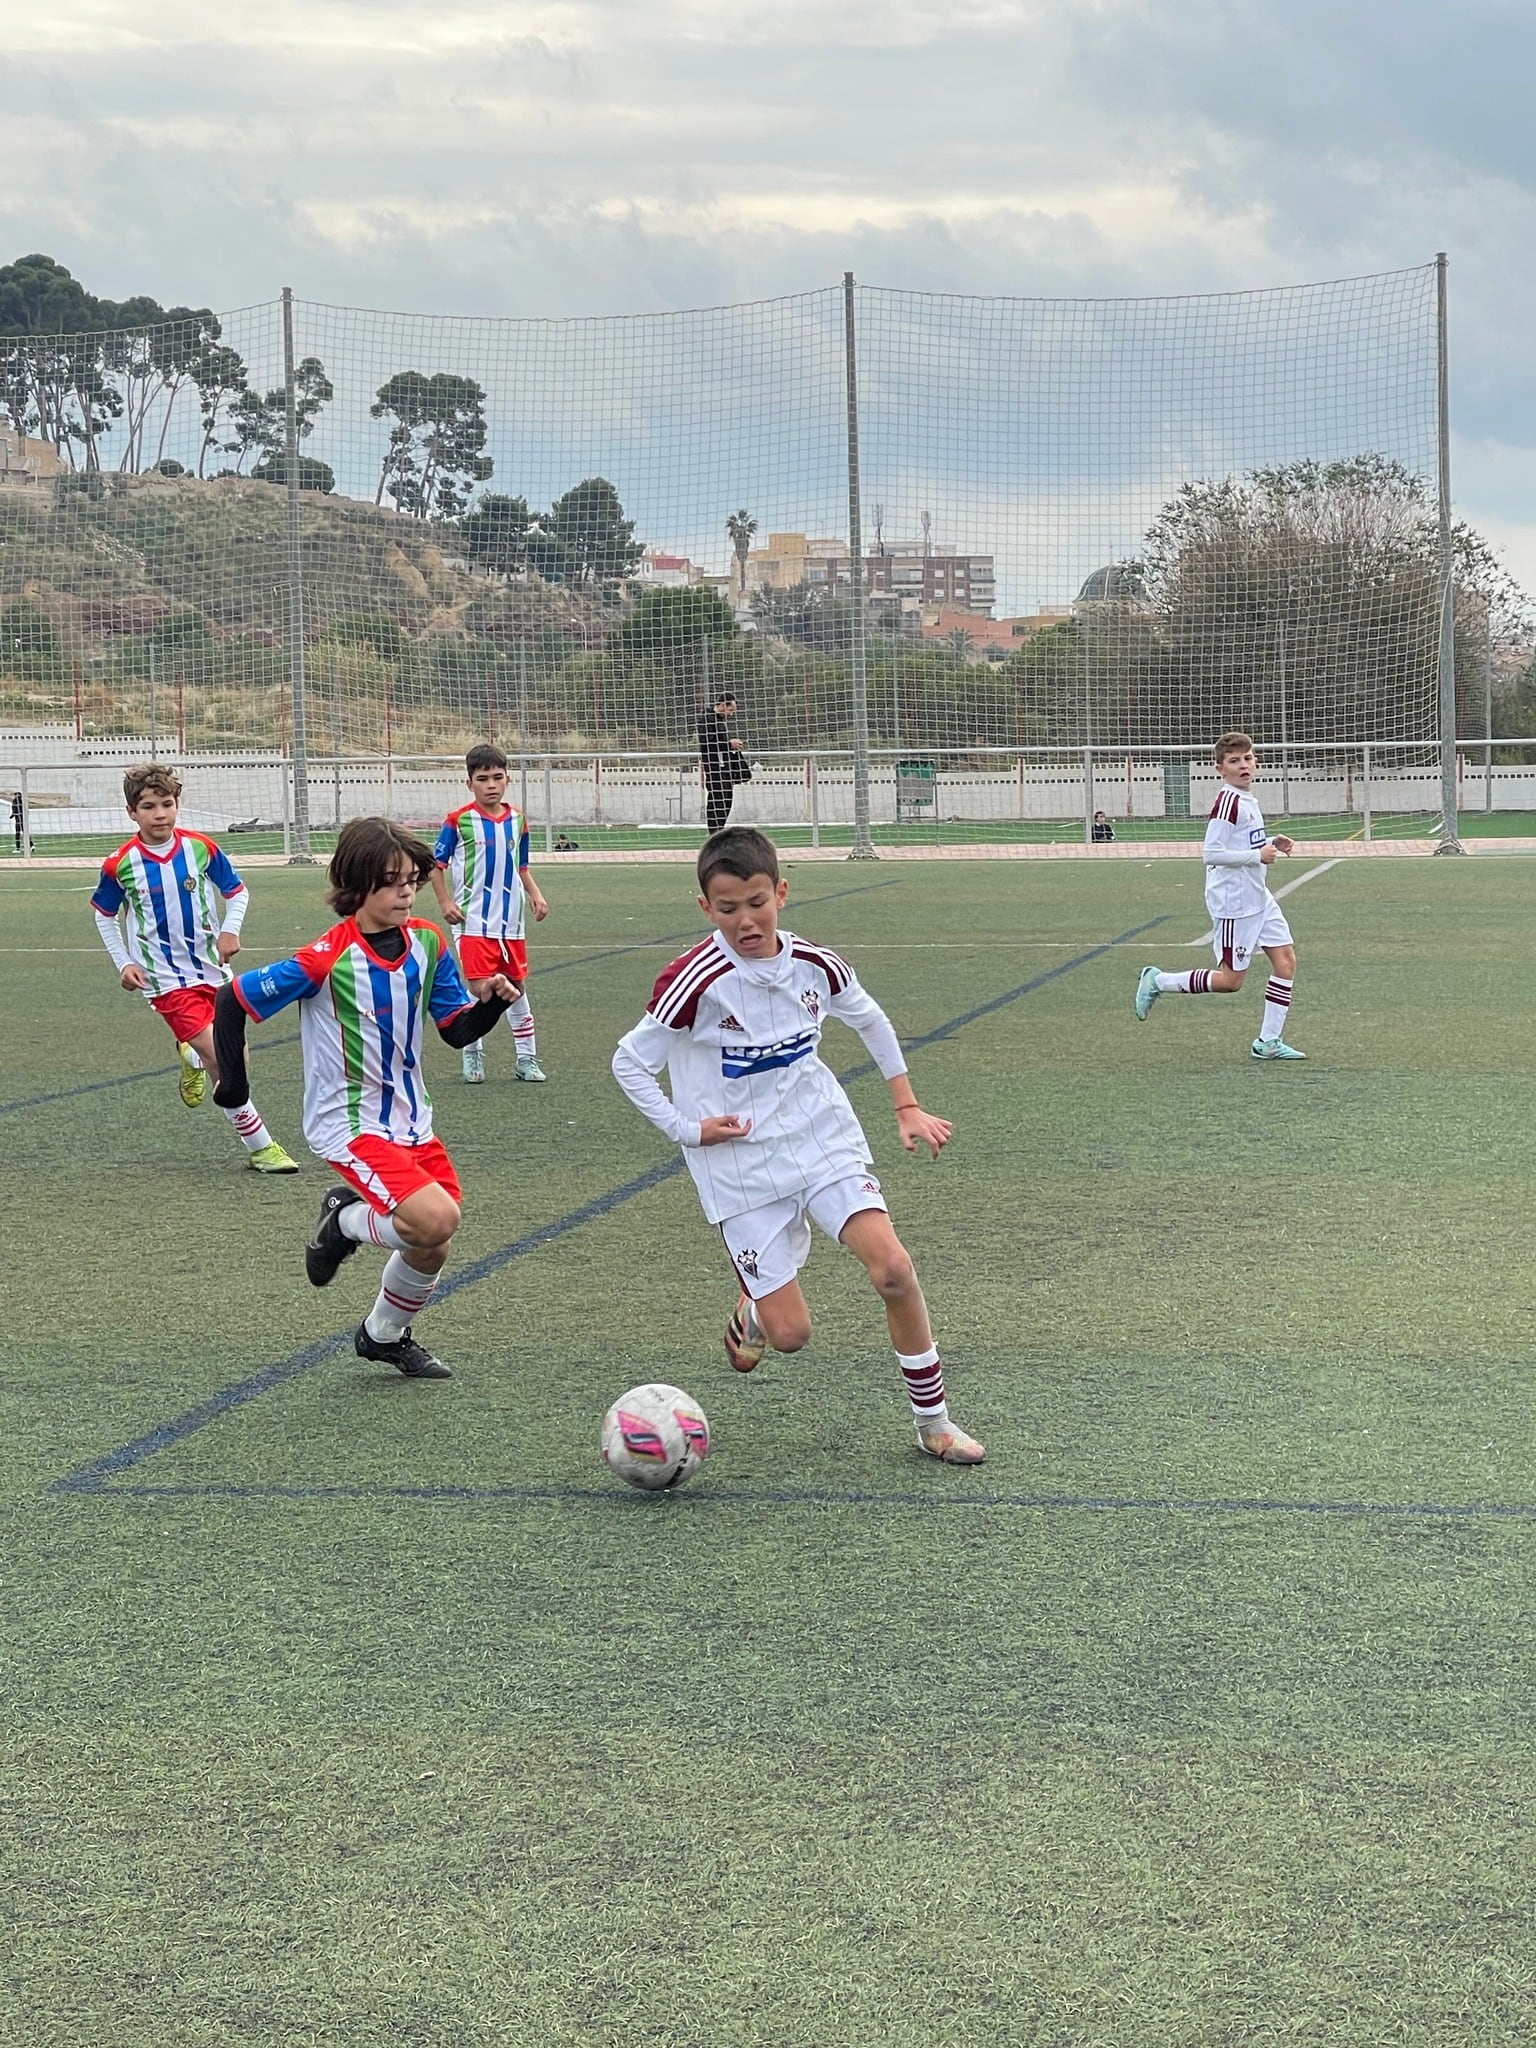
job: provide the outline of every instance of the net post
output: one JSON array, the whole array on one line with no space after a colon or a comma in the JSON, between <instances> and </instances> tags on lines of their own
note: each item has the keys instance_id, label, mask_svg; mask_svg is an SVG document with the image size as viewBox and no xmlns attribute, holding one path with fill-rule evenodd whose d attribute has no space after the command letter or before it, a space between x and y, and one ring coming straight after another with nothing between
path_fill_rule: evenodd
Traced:
<instances>
[{"instance_id":1,"label":"net post","mask_svg":"<svg viewBox=\"0 0 1536 2048\"><path fill-rule=\"evenodd\" d=\"M1365 843L1370 843L1372 839L1372 773L1371 744L1367 742L1362 744L1362 838Z\"/></svg>"},{"instance_id":2,"label":"net post","mask_svg":"<svg viewBox=\"0 0 1536 2048\"><path fill-rule=\"evenodd\" d=\"M18 770L21 811L21 844L18 850L23 861L30 861L36 857L33 843L30 792L28 778L29 770L24 764Z\"/></svg>"},{"instance_id":3,"label":"net post","mask_svg":"<svg viewBox=\"0 0 1536 2048\"><path fill-rule=\"evenodd\" d=\"M1443 251L1436 256L1437 310L1437 410L1440 614L1439 627L1439 710L1442 793L1442 829L1437 854L1463 854L1458 834L1458 780L1455 666L1455 590L1452 551L1449 409L1448 332L1448 258Z\"/></svg>"},{"instance_id":4,"label":"net post","mask_svg":"<svg viewBox=\"0 0 1536 2048\"><path fill-rule=\"evenodd\" d=\"M545 853L552 855L554 848L553 811L554 807L553 784L553 769L552 760L546 756L543 763L543 781L545 817L544 824Z\"/></svg>"},{"instance_id":5,"label":"net post","mask_svg":"<svg viewBox=\"0 0 1536 2048\"><path fill-rule=\"evenodd\" d=\"M286 493L286 592L292 723L292 794L293 844L289 864L312 865L308 797L302 539L298 432L291 286L282 287ZM287 851L287 812L285 806L285 851Z\"/></svg>"},{"instance_id":6,"label":"net post","mask_svg":"<svg viewBox=\"0 0 1536 2048\"><path fill-rule=\"evenodd\" d=\"M808 757L808 773L810 808L811 842L812 848L819 848L821 843L820 828L819 778L817 757L813 754Z\"/></svg>"},{"instance_id":7,"label":"net post","mask_svg":"<svg viewBox=\"0 0 1536 2048\"><path fill-rule=\"evenodd\" d=\"M854 840L850 859L876 859L870 835L870 770L863 570L854 275L850 270L843 278L845 358L847 399L847 462L851 606L850 675L854 753Z\"/></svg>"}]
</instances>

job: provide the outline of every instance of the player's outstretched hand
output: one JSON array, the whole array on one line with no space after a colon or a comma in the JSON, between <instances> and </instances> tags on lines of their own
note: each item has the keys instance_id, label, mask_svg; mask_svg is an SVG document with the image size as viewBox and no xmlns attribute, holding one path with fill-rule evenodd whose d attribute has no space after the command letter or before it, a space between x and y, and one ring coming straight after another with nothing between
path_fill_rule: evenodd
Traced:
<instances>
[{"instance_id":1,"label":"player's outstretched hand","mask_svg":"<svg viewBox=\"0 0 1536 2048\"><path fill-rule=\"evenodd\" d=\"M523 994L523 984L502 973L497 973L486 980L481 989L482 998L489 997L511 1004L517 1001Z\"/></svg>"},{"instance_id":2,"label":"player's outstretched hand","mask_svg":"<svg viewBox=\"0 0 1536 2048\"><path fill-rule=\"evenodd\" d=\"M700 1129L700 1145L707 1146L725 1143L747 1136L752 1127L750 1119L743 1119L735 1115L724 1115L702 1119Z\"/></svg>"},{"instance_id":3,"label":"player's outstretched hand","mask_svg":"<svg viewBox=\"0 0 1536 2048\"><path fill-rule=\"evenodd\" d=\"M1278 849L1280 853L1287 856L1291 855L1294 849L1294 841L1286 835L1274 835L1271 842Z\"/></svg>"},{"instance_id":4,"label":"player's outstretched hand","mask_svg":"<svg viewBox=\"0 0 1536 2048\"><path fill-rule=\"evenodd\" d=\"M146 971L139 964L131 962L122 969L120 978L122 987L126 990L135 991L143 991L148 985Z\"/></svg>"},{"instance_id":5,"label":"player's outstretched hand","mask_svg":"<svg viewBox=\"0 0 1536 2048\"><path fill-rule=\"evenodd\" d=\"M914 1103L897 1109L899 1133L903 1147L913 1153L920 1143L925 1144L934 1159L953 1134L953 1124L947 1120L932 1115L922 1109L920 1105Z\"/></svg>"}]
</instances>

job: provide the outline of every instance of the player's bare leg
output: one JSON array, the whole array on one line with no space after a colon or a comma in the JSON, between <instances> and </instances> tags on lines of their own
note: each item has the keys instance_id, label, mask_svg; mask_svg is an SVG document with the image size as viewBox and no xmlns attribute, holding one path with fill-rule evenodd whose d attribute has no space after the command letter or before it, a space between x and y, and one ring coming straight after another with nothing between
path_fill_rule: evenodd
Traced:
<instances>
[{"instance_id":1,"label":"player's bare leg","mask_svg":"<svg viewBox=\"0 0 1536 2048\"><path fill-rule=\"evenodd\" d=\"M257 1172L272 1174L297 1173L298 1164L273 1137L247 1093L246 1101L237 1108L223 1110L246 1151L248 1165ZM217 1090L219 1077L214 1045L213 1027L211 1023L187 1042L198 1059L210 1085ZM187 1091L189 1070L183 1062L182 1099L190 1104L202 1096L190 1097Z\"/></svg>"},{"instance_id":2,"label":"player's bare leg","mask_svg":"<svg viewBox=\"0 0 1536 2048\"><path fill-rule=\"evenodd\" d=\"M406 1377L442 1379L451 1377L451 1369L413 1339L413 1317L428 1305L462 1215L458 1204L443 1187L435 1184L415 1191L385 1218L372 1211L359 1216L360 1204L340 1211L336 1221L345 1234L392 1248L375 1305L356 1332L353 1345L359 1356L393 1364Z\"/></svg>"},{"instance_id":3,"label":"player's bare leg","mask_svg":"<svg viewBox=\"0 0 1536 2048\"><path fill-rule=\"evenodd\" d=\"M985 1457L984 1447L955 1424L948 1415L941 1364L926 1305L911 1259L899 1240L886 1211L864 1209L849 1219L839 1238L858 1258L885 1305L888 1327L910 1401L920 1447L927 1454L951 1464L979 1464Z\"/></svg>"},{"instance_id":4,"label":"player's bare leg","mask_svg":"<svg viewBox=\"0 0 1536 2048\"><path fill-rule=\"evenodd\" d=\"M753 1371L767 1348L786 1353L797 1352L808 1343L811 1332L810 1312L798 1281L792 1281L755 1302L744 1290L726 1330L725 1349L732 1365L740 1373Z\"/></svg>"}]
</instances>

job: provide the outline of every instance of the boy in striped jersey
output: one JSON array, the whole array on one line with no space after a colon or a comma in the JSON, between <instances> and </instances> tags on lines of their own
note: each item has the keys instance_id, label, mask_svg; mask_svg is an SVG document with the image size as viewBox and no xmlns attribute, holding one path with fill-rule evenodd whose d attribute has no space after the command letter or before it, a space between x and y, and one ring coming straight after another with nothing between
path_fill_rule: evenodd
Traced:
<instances>
[{"instance_id":1,"label":"boy in striped jersey","mask_svg":"<svg viewBox=\"0 0 1536 2048\"><path fill-rule=\"evenodd\" d=\"M503 974L524 987L506 1016L516 1045L516 1076L521 1081L541 1083L547 1078L538 1060L535 1027L526 991L525 906L531 906L536 923L544 919L549 908L529 869L529 837L526 819L505 800L510 771L506 754L494 744L484 743L471 748L466 757L467 782L475 800L448 815L436 843L433 887L446 925L462 927L458 945L460 966L470 991L479 995L493 975ZM478 1042L464 1047L463 1074L467 1084L485 1081L484 1047Z\"/></svg>"},{"instance_id":2,"label":"boy in striped jersey","mask_svg":"<svg viewBox=\"0 0 1536 2048\"><path fill-rule=\"evenodd\" d=\"M295 1001L301 1003L305 1138L340 1176L344 1185L327 1190L305 1257L311 1284L325 1287L362 1242L390 1252L375 1305L354 1335L357 1355L391 1364L408 1378L449 1378L452 1371L414 1339L411 1324L431 1298L461 1216L461 1189L450 1157L433 1133L432 1108L421 1066L423 1022L429 1016L446 1042L460 1049L497 1021L520 991L504 975L492 975L480 1001L471 1002L442 930L412 915L417 890L433 871L433 854L424 844L387 819L362 817L343 826L330 864L328 900L342 919L290 959L246 973L220 992L214 1025L221 1080L215 1098L225 1104L241 1096L246 1018L268 1019Z\"/></svg>"},{"instance_id":3,"label":"boy in striped jersey","mask_svg":"<svg viewBox=\"0 0 1536 2048\"><path fill-rule=\"evenodd\" d=\"M205 1098L209 1069L214 1068L213 1021L216 994L227 978L227 962L237 954L249 894L226 854L208 837L178 828L180 778L157 763L129 767L124 778L124 799L138 833L105 860L92 902L99 933L126 990L141 992L174 1032L181 1057L180 1095L187 1107L197 1107ZM296 1163L271 1136L246 1093L239 1108L225 1110L255 1171L286 1174L297 1171ZM222 900L222 916L214 905L215 892Z\"/></svg>"},{"instance_id":4,"label":"boy in striped jersey","mask_svg":"<svg viewBox=\"0 0 1536 2048\"><path fill-rule=\"evenodd\" d=\"M726 828L707 840L698 858L699 903L713 928L712 935L661 972L643 1021L622 1039L612 1061L615 1078L643 1115L681 1147L708 1219L718 1227L742 1289L724 1340L729 1360L738 1371L752 1371L768 1347L794 1353L810 1340L811 1319L798 1276L812 1245L811 1222L858 1257L883 1303L922 1451L949 1464L979 1464L985 1449L949 1418L940 1359L911 1259L897 1238L853 1106L818 1052L823 1017L834 1016L857 1032L891 1089L901 1143L909 1152L923 1144L936 1159L953 1126L919 1107L892 1024L839 955L779 929L778 915L788 895L772 842L752 828ZM657 1078L669 1070L670 1100Z\"/></svg>"},{"instance_id":5,"label":"boy in striped jersey","mask_svg":"<svg viewBox=\"0 0 1536 2048\"><path fill-rule=\"evenodd\" d=\"M1295 951L1289 924L1267 884L1267 870L1278 856L1291 854L1293 842L1284 835L1269 836L1252 787L1258 769L1253 741L1245 732L1224 733L1215 746L1215 760L1223 782L1209 816L1204 845L1206 905L1212 920L1216 968L1167 973L1151 965L1141 970L1134 999L1135 1015L1143 1022L1161 994L1235 993L1242 988L1255 951L1268 953L1270 972L1260 1033L1250 1048L1252 1058L1265 1061L1300 1061L1307 1057L1283 1040L1295 976Z\"/></svg>"}]
</instances>

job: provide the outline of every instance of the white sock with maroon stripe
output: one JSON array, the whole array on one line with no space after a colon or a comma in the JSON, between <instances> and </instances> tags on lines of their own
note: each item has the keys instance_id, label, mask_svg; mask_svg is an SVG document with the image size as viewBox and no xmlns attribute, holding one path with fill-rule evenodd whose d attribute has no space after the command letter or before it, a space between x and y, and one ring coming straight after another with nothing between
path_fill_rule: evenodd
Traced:
<instances>
[{"instance_id":1,"label":"white sock with maroon stripe","mask_svg":"<svg viewBox=\"0 0 1536 2048\"><path fill-rule=\"evenodd\" d=\"M225 1115L234 1127L246 1150L251 1153L259 1151L272 1143L271 1135L253 1104L249 1101L237 1108L224 1110Z\"/></svg>"},{"instance_id":2,"label":"white sock with maroon stripe","mask_svg":"<svg viewBox=\"0 0 1536 2048\"><path fill-rule=\"evenodd\" d=\"M1272 975L1267 984L1260 1036L1265 1040L1283 1038L1294 982Z\"/></svg>"},{"instance_id":3,"label":"white sock with maroon stripe","mask_svg":"<svg viewBox=\"0 0 1536 2048\"><path fill-rule=\"evenodd\" d=\"M924 1353L913 1356L896 1354L915 1419L920 1425L948 1420L941 1360L936 1346L930 1346Z\"/></svg>"},{"instance_id":4,"label":"white sock with maroon stripe","mask_svg":"<svg viewBox=\"0 0 1536 2048\"><path fill-rule=\"evenodd\" d=\"M1159 972L1157 980L1159 993L1172 993L1195 995L1213 992L1211 986L1213 970L1198 969L1181 972Z\"/></svg>"},{"instance_id":5,"label":"white sock with maroon stripe","mask_svg":"<svg viewBox=\"0 0 1536 2048\"><path fill-rule=\"evenodd\" d=\"M365 1202L354 1202L337 1211L337 1224L343 1235L359 1244L372 1244L398 1251L406 1250L407 1242L401 1235L392 1217L381 1215Z\"/></svg>"},{"instance_id":6,"label":"white sock with maroon stripe","mask_svg":"<svg viewBox=\"0 0 1536 2048\"><path fill-rule=\"evenodd\" d=\"M429 1301L438 1281L438 1273L424 1273L409 1265L400 1253L395 1252L386 1265L378 1298L366 1319L366 1329L378 1342L392 1342L399 1338Z\"/></svg>"},{"instance_id":7,"label":"white sock with maroon stripe","mask_svg":"<svg viewBox=\"0 0 1536 2048\"><path fill-rule=\"evenodd\" d=\"M536 1038L534 1022L528 997L525 992L509 1008L505 1014L507 1023L513 1032L518 1058L536 1057Z\"/></svg>"}]
</instances>

